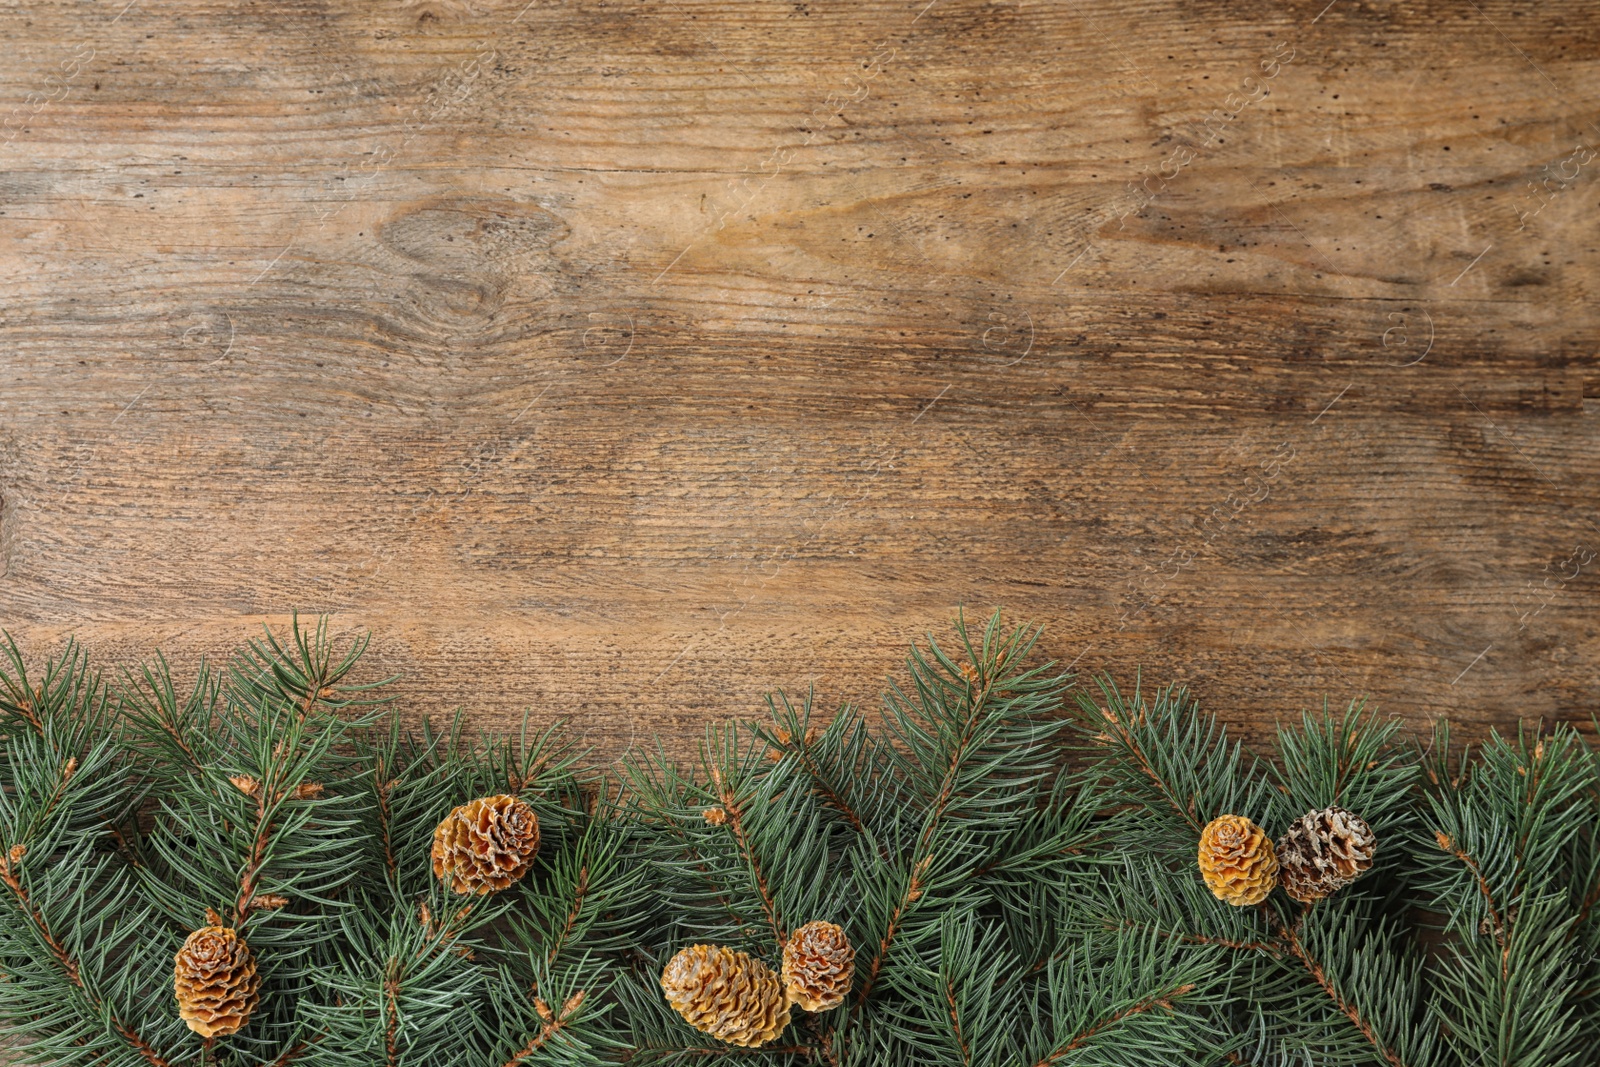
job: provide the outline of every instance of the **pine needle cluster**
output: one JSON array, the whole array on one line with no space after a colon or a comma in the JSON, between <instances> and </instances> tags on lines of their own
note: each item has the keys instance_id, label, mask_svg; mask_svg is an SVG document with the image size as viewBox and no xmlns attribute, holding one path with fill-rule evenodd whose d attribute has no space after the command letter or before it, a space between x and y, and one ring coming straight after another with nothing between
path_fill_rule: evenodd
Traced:
<instances>
[{"instance_id":1,"label":"pine needle cluster","mask_svg":"<svg viewBox=\"0 0 1600 1067\"><path fill-rule=\"evenodd\" d=\"M1468 750L1444 727L1417 739L1358 703L1280 726L1270 755L1248 752L1182 688L1122 690L1109 676L1081 682L1036 655L1038 629L1006 627L999 616L917 644L875 713L774 693L758 722L711 727L691 761L656 752L595 769L559 725L502 736L472 730L464 717L405 731L381 681L360 681L366 638L338 649L324 620L249 642L220 666L201 661L182 685L163 657L107 680L74 642L39 664L8 639L0 650L0 1020L20 1061L113 1067L569 1067L726 1062L843 1067L1045 1067L1178 1064L1579 1067L1600 1062L1600 754L1570 727L1527 728ZM689 1025L663 995L662 968L689 945L719 945L777 970L792 933L813 922L838 925L855 952L848 992L835 1008L793 1011L778 1037L753 1047L730 1045ZM1275 891L1258 906L1232 907L1210 893L1195 864L1202 828L1221 815L1245 816L1275 836L1304 814L1337 805L1361 816L1378 840L1375 865L1355 882L1308 906ZM533 866L501 892L454 893L429 862L436 827L456 807L486 796L526 805L538 818ZM232 929L254 956L254 1007L238 1032L204 1037L178 1017L173 963L186 938L206 926Z\"/></svg>"}]
</instances>

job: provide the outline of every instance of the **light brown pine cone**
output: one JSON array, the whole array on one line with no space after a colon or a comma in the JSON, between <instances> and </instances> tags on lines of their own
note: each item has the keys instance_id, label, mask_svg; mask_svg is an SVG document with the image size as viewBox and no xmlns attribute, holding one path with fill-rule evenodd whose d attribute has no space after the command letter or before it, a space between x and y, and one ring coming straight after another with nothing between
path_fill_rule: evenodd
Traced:
<instances>
[{"instance_id":1,"label":"light brown pine cone","mask_svg":"<svg viewBox=\"0 0 1600 1067\"><path fill-rule=\"evenodd\" d=\"M1362 818L1342 808L1335 806L1305 814L1291 824L1277 846L1281 881L1286 892L1297 901L1309 903L1322 899L1356 880L1372 866L1376 850L1376 839L1370 827Z\"/></svg>"},{"instance_id":2,"label":"light brown pine cone","mask_svg":"<svg viewBox=\"0 0 1600 1067\"><path fill-rule=\"evenodd\" d=\"M244 1027L257 1004L259 984L253 953L233 929L213 924L191 933L175 957L174 989L180 1016L191 1030L207 1038L230 1035Z\"/></svg>"},{"instance_id":3,"label":"light brown pine cone","mask_svg":"<svg viewBox=\"0 0 1600 1067\"><path fill-rule=\"evenodd\" d=\"M477 799L453 809L436 828L431 854L434 873L458 894L486 894L503 890L521 878L531 866L540 844L538 817L528 805L514 796L496 795Z\"/></svg>"},{"instance_id":4,"label":"light brown pine cone","mask_svg":"<svg viewBox=\"0 0 1600 1067\"><path fill-rule=\"evenodd\" d=\"M789 1000L810 1012L828 1011L840 1005L852 987L855 952L841 926L819 920L807 923L794 931L784 945L782 959L782 975Z\"/></svg>"},{"instance_id":5,"label":"light brown pine cone","mask_svg":"<svg viewBox=\"0 0 1600 1067\"><path fill-rule=\"evenodd\" d=\"M721 946L693 945L678 952L662 971L661 984L668 1001L693 1028L733 1045L757 1047L776 1039L789 1022L790 1007L780 979L763 962Z\"/></svg>"},{"instance_id":6,"label":"light brown pine cone","mask_svg":"<svg viewBox=\"0 0 1600 1067\"><path fill-rule=\"evenodd\" d=\"M1257 904L1266 899L1275 885L1278 865L1271 839L1249 819L1243 816L1223 815L1213 820L1203 829L1199 843L1198 863L1205 882L1215 896L1231 905L1244 906Z\"/></svg>"}]
</instances>

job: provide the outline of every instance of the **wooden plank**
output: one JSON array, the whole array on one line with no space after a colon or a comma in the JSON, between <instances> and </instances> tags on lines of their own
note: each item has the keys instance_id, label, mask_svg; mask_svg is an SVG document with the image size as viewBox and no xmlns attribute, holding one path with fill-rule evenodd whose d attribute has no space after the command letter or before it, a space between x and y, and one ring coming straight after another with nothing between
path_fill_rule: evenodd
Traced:
<instances>
[{"instance_id":1,"label":"wooden plank","mask_svg":"<svg viewBox=\"0 0 1600 1067\"><path fill-rule=\"evenodd\" d=\"M658 732L681 748L708 722L753 712L769 688L815 685L825 701L870 701L912 637L993 605L1046 624L1045 650L1080 669L1185 681L1253 738L1301 707L1363 695L1419 724L1446 714L1478 731L1525 716L1587 722L1597 689L1596 343L1594 222L1600 34L1581 3L1334 5L665 2L655 3L118 3L41 2L0 15L11 58L0 74L0 248L0 621L33 650L76 633L106 660L222 653L293 607L376 633L373 670L404 669L398 693L413 716L463 706L487 726L568 713L605 756Z\"/></svg>"}]
</instances>

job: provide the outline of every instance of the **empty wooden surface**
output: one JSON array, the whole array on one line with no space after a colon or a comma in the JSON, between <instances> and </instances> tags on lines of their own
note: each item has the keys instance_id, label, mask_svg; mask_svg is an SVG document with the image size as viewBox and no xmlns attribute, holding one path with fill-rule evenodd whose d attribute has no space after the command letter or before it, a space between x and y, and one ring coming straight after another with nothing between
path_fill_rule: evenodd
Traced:
<instances>
[{"instance_id":1,"label":"empty wooden surface","mask_svg":"<svg viewBox=\"0 0 1600 1067\"><path fill-rule=\"evenodd\" d=\"M485 725L565 715L607 756L658 732L680 747L708 721L755 712L765 691L815 684L823 701L872 700L913 637L996 606L1046 625L1043 650L1080 670L1185 682L1251 735L1303 707L1364 695L1419 724L1446 715L1481 729L1525 717L1587 722L1600 693L1597 298L1600 294L1600 25L1588 0L1274 4L825 0L444 0L368 3L351 0L40 0L0 10L0 292L0 622L38 656L74 632L106 663L223 652L296 608L375 635L372 670L398 669L408 714L464 708Z\"/></svg>"}]
</instances>

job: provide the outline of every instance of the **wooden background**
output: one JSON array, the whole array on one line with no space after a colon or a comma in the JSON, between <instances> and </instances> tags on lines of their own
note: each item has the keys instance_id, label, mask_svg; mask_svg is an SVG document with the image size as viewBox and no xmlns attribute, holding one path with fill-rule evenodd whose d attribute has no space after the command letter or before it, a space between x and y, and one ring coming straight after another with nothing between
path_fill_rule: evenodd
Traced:
<instances>
[{"instance_id":1,"label":"wooden background","mask_svg":"<svg viewBox=\"0 0 1600 1067\"><path fill-rule=\"evenodd\" d=\"M1044 651L1083 670L1183 682L1252 735L1302 707L1364 695L1417 723L1448 715L1477 730L1527 717L1587 722L1600 692L1596 209L1600 202L1600 30L1591 0L1272 3L925 0L425 0L29 0L0 10L0 622L38 656L74 632L106 663L223 652L296 608L375 635L374 669L404 669L399 692L413 715L464 706L483 724L566 715L607 756L659 732L680 747L708 721L754 712L766 690L815 684L824 701L872 700L914 636L946 630L958 605L1045 623Z\"/></svg>"}]
</instances>

